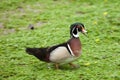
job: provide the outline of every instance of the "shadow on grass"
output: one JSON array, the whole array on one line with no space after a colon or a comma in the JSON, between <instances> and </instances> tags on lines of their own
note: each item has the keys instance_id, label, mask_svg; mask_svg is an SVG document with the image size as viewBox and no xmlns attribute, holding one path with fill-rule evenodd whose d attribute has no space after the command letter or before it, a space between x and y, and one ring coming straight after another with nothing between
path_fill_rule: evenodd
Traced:
<instances>
[{"instance_id":1,"label":"shadow on grass","mask_svg":"<svg viewBox=\"0 0 120 80\"><path fill-rule=\"evenodd\" d=\"M43 70L65 70L63 71L68 70L66 71L73 70L77 70L81 67L80 66L79 64L78 67L74 68L72 67L68 64L61 65L60 64L59 69L56 69L54 65L55 64L42 63L38 63L37 65L37 63L33 65L33 69L34 71Z\"/></svg>"}]
</instances>

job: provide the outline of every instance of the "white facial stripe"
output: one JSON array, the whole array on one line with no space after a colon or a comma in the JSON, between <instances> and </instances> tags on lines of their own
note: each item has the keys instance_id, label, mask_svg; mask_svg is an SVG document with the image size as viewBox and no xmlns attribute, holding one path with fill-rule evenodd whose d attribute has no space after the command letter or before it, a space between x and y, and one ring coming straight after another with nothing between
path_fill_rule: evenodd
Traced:
<instances>
[{"instance_id":1,"label":"white facial stripe","mask_svg":"<svg viewBox=\"0 0 120 80\"><path fill-rule=\"evenodd\" d=\"M76 38L79 37L78 33L76 35L74 34L72 35Z\"/></svg>"},{"instance_id":2,"label":"white facial stripe","mask_svg":"<svg viewBox=\"0 0 120 80\"><path fill-rule=\"evenodd\" d=\"M79 38L79 32L77 27L77 34L74 34L73 31L75 30L75 26L72 31L73 36L77 38L78 36Z\"/></svg>"},{"instance_id":3,"label":"white facial stripe","mask_svg":"<svg viewBox=\"0 0 120 80\"><path fill-rule=\"evenodd\" d=\"M72 51L69 44L67 44L68 47L72 56L76 56L72 53L74 52Z\"/></svg>"},{"instance_id":4,"label":"white facial stripe","mask_svg":"<svg viewBox=\"0 0 120 80\"><path fill-rule=\"evenodd\" d=\"M72 33L75 29L75 26L72 31Z\"/></svg>"}]
</instances>

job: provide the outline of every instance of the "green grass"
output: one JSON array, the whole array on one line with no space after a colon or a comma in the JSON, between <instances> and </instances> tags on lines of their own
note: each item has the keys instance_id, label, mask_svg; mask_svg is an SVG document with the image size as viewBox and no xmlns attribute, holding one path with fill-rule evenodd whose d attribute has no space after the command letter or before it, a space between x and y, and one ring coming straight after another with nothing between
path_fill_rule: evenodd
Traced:
<instances>
[{"instance_id":1,"label":"green grass","mask_svg":"<svg viewBox=\"0 0 120 80\"><path fill-rule=\"evenodd\" d=\"M95 0L68 0L70 1L64 0L2 0L0 3L0 80L120 80L120 1L118 0L99 0L101 1ZM83 47L83 53L79 60L74 62L76 64L80 65L80 68L76 69L72 69L68 64L64 65L62 65L60 70L55 70L53 66L51 65L52 68L50 69L47 68L47 64L37 59L36 58L25 53L25 47L44 47L53 45L61 43L67 41L69 38L69 25L75 22L83 22L88 32L88 38L80 34L80 39L82 43ZM28 27L29 24L33 24L35 26L35 30L29 30Z\"/></svg>"}]
</instances>

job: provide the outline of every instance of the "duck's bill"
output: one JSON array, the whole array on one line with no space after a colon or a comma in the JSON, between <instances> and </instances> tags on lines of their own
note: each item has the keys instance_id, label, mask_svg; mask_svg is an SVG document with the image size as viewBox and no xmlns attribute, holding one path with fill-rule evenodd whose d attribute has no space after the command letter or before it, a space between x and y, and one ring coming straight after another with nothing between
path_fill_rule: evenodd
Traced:
<instances>
[{"instance_id":1,"label":"duck's bill","mask_svg":"<svg viewBox=\"0 0 120 80\"><path fill-rule=\"evenodd\" d=\"M86 36L87 36L87 32L84 28L82 31L82 33Z\"/></svg>"}]
</instances>

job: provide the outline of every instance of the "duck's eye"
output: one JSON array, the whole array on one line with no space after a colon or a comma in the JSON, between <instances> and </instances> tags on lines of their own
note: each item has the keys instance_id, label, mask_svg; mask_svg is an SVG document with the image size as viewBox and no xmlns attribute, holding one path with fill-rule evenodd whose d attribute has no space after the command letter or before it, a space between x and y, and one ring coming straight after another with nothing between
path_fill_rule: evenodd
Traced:
<instances>
[{"instance_id":1,"label":"duck's eye","mask_svg":"<svg viewBox=\"0 0 120 80\"><path fill-rule=\"evenodd\" d=\"M83 30L82 29L80 26L78 29L79 32Z\"/></svg>"}]
</instances>

